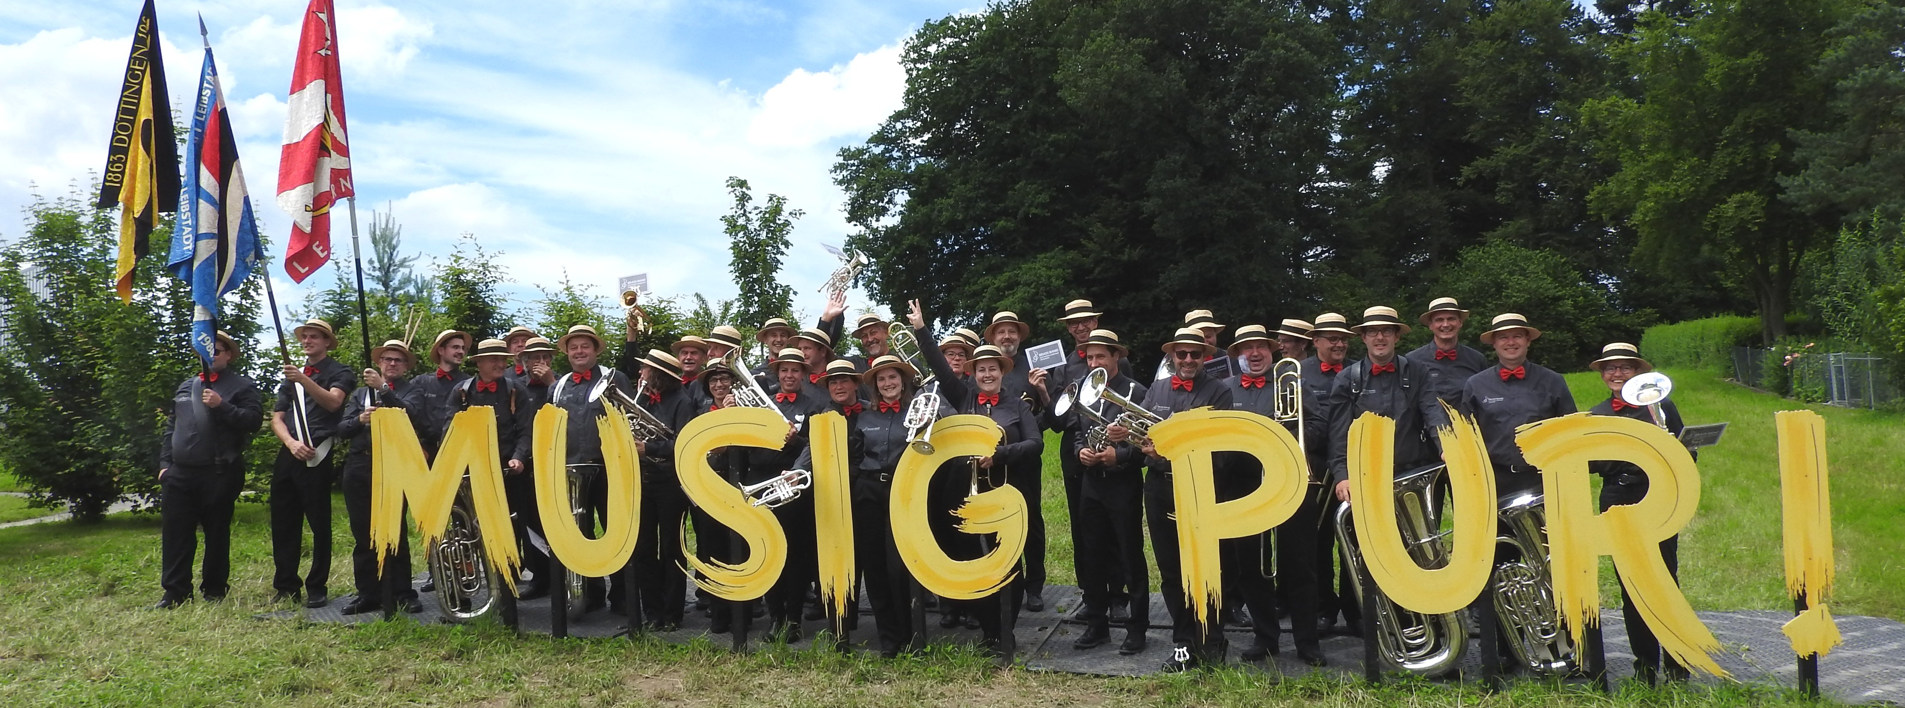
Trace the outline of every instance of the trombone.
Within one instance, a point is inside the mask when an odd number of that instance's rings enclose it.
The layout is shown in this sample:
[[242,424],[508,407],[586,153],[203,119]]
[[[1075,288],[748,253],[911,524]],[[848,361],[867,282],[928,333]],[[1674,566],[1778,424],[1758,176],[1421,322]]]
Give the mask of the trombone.
[[[1081,382],[1076,401],[1087,409],[1094,407],[1103,399],[1124,410],[1111,423],[1128,429],[1131,439],[1141,445],[1149,441],[1148,432],[1152,426],[1163,421],[1161,417],[1108,388],[1109,373],[1104,368],[1094,368]],[[1100,418],[1094,411],[1093,418]]]
[[920,389],[909,404],[903,423],[908,432],[907,441],[917,453],[931,455],[935,449],[930,440],[932,426],[939,418],[941,399],[939,392],[939,383],[930,368],[926,367],[920,344],[912,330],[903,323],[896,322],[889,326],[889,347],[918,372]]
[[[1307,443],[1304,422],[1304,408],[1301,369],[1301,364],[1297,360],[1287,357],[1277,361],[1272,367],[1274,398],[1271,418],[1279,423],[1294,424],[1299,448],[1307,454]],[[1312,470],[1311,484],[1320,483]]]

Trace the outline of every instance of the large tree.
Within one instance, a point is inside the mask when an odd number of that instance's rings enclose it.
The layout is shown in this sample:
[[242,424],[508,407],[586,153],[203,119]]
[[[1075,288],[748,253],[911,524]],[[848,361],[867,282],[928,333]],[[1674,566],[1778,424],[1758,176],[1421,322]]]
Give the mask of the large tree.
[[790,316],[792,304],[792,288],[778,281],[778,275],[789,246],[793,222],[805,214],[799,209],[788,209],[786,200],[782,195],[768,194],[764,204],[756,207],[749,182],[738,177],[730,177],[726,184],[735,202],[731,212],[721,218],[725,233],[729,236],[731,256],[730,270],[739,291],[732,310],[722,314],[736,318],[750,327],[757,327],[768,318]]
[[1799,172],[1794,133],[1825,130],[1833,117],[1822,109],[1831,95],[1817,68],[1829,42],[1828,33],[1849,13],[1843,0],[1728,0],[1695,3],[1685,15],[1645,10],[1629,38],[1614,53],[1635,80],[1635,94],[1591,101],[1587,111],[1602,129],[1607,153],[1620,164],[1619,172],[1594,190],[1591,203],[1601,214],[1627,222],[1639,236],[1634,258],[1662,269],[1685,269],[1692,258],[1721,264],[1734,286],[1748,288],[1755,296],[1765,339],[1782,337],[1799,264],[1808,252],[1831,239],[1839,217],[1803,208],[1782,197],[1781,178]]
[[1905,4],[1870,0],[1831,31],[1832,40],[1818,68],[1819,78],[1831,86],[1831,100],[1827,107],[1831,118],[1823,127],[1795,131],[1798,160],[1805,165],[1799,173],[1780,177],[1790,201],[1805,209],[1842,216],[1848,223],[1862,224],[1873,216],[1894,220],[1905,217]]

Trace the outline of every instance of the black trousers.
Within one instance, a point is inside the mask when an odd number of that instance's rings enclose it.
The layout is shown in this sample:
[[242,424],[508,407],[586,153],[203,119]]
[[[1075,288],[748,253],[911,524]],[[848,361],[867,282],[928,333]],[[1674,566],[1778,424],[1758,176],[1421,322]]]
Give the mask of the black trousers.
[[[294,593],[304,589],[311,595],[326,594],[332,554],[331,491],[333,485],[334,457],[328,455],[316,465],[307,467],[305,462],[294,457],[287,448],[280,447],[269,487],[274,572],[273,586],[276,591]],[[303,548],[303,531],[307,523],[313,534],[310,571],[301,580],[298,574]]]
[[1340,613],[1347,622],[1360,622],[1361,616],[1359,599],[1354,592],[1352,567],[1344,557],[1336,536],[1336,512],[1344,503],[1337,500],[1332,486],[1316,510],[1317,516],[1312,517],[1319,526],[1315,540],[1314,573],[1318,581],[1316,593],[1319,617],[1333,620]]
[[[600,464],[579,466],[572,482],[579,481],[582,488],[581,497],[583,512],[578,515],[578,525],[584,537],[593,539],[602,537],[608,522],[608,494],[606,473]],[[614,607],[624,607],[630,591],[625,579],[627,566],[605,578],[584,577],[584,596],[588,605],[597,607],[606,600]],[[550,582],[562,582],[556,578],[551,578]]]
[[219,599],[228,594],[230,570],[230,532],[235,502],[243,486],[244,474],[241,464],[205,466],[173,465],[161,480],[162,561],[161,584],[166,599],[181,601],[192,597],[192,567],[198,544],[198,534],[202,529],[205,539],[205,552],[201,573],[201,591],[206,599]]
[[[1139,486],[1113,487],[1118,493],[1082,494],[1077,511],[1072,517],[1073,533],[1094,539],[1089,549],[1076,551],[1079,555],[1080,583],[1085,597],[1080,617],[1095,624],[1107,622],[1111,605],[1116,601],[1113,595],[1113,588],[1131,588],[1129,618],[1126,623],[1127,631],[1146,632],[1149,624],[1149,569],[1144,554],[1143,516],[1144,490]],[[1100,556],[1086,558],[1088,552]],[[1097,474],[1088,470],[1084,474]]]
[[805,494],[795,500],[772,509],[787,538],[787,561],[780,576],[765,597],[769,618],[776,624],[784,623],[798,625],[801,621],[808,589],[816,582],[818,573],[813,495]]
[[[1145,482],[1145,506],[1155,555],[1160,575],[1160,589],[1173,622],[1173,641],[1177,646],[1190,648],[1194,655],[1208,661],[1222,661],[1226,647],[1217,616],[1217,607],[1210,608],[1208,632],[1200,623],[1184,592],[1176,526],[1174,490],[1170,475],[1150,471]],[[1261,546],[1255,537],[1221,540],[1219,548],[1222,586],[1242,588],[1245,594],[1244,603],[1255,616],[1275,617],[1274,590],[1260,574]]]
[[644,617],[651,623],[680,625],[683,618],[686,593],[686,577],[681,569],[686,564],[681,550],[683,517],[688,506],[688,500],[671,468],[643,471],[641,507],[641,528],[633,554],[638,592]]
[[[358,596],[381,604],[383,595],[378,570],[378,554],[372,545],[370,532],[373,485],[370,461],[366,458],[348,458],[340,475],[349,523],[354,542],[351,554],[355,590]],[[396,588],[396,599],[400,601],[417,597],[417,593],[411,582],[412,568],[407,532],[401,536],[396,554],[384,570],[401,579]]]
[[1036,458],[1008,467],[1006,481],[1022,493],[1027,507],[1028,520],[1027,538],[1022,560],[1023,572],[1020,584],[1026,593],[1041,592],[1046,581],[1046,567],[1047,543],[1046,526],[1042,510],[1042,460]]
[[874,617],[878,643],[882,654],[894,654],[903,651],[923,639],[911,622],[910,604],[914,579],[900,557],[892,537],[890,521],[890,481],[878,481],[879,472],[856,471],[855,491],[853,505],[855,562],[862,579],[861,585],[867,595]]
[[[974,600],[948,601],[955,611],[975,619],[980,626],[984,646],[997,647],[1004,633],[1015,629],[1017,614],[1022,604],[1022,593],[1028,586],[1026,562],[1022,556],[1017,577],[993,594]],[[962,532],[957,529],[957,518],[949,512],[964,502],[964,496],[972,491],[971,468],[967,465],[961,474],[949,474],[957,483],[959,497],[943,508],[935,507],[932,513],[947,517],[949,534],[939,540],[950,557],[956,560],[975,560],[984,556],[989,546],[996,543],[996,535],[981,536]],[[1002,469],[996,463],[993,470],[979,470],[978,489],[983,492],[997,487],[992,480],[1017,479],[1010,467]],[[1002,612],[1002,603],[1010,602],[1011,619],[1008,623]],[[1028,538],[1025,554],[1030,555],[1033,542]]]
[[[1295,647],[1316,650],[1320,648],[1320,633],[1317,626],[1320,605],[1316,556],[1318,530],[1317,521],[1322,505],[1320,495],[1329,493],[1327,486],[1320,490],[1313,486],[1306,491],[1304,502],[1290,519],[1275,529],[1277,549],[1276,567],[1277,571],[1276,589],[1278,601],[1288,609]],[[1268,622],[1270,635],[1274,637],[1278,624],[1274,615],[1266,617],[1257,613],[1253,607],[1253,618],[1258,624],[1258,637],[1264,636],[1264,624]]]
[[[1623,583],[1621,593],[1625,626],[1631,648],[1635,658],[1636,671],[1650,673],[1658,670],[1664,661],[1670,672],[1686,670],[1662,650],[1658,638],[1645,623]],[[1612,506],[1637,503],[1646,493],[1646,485],[1621,485],[1610,482],[1604,485],[1600,499],[1600,511],[1605,512]],[[1678,535],[1661,541],[1660,549],[1667,568],[1677,583],[1678,576]]]
[[505,471],[504,480],[504,490],[515,533],[519,543],[523,569],[534,575],[535,581],[547,587],[547,583],[556,582],[548,576],[550,555],[538,548],[530,538],[529,532],[533,530],[539,536],[545,535],[538,505],[533,469],[526,466],[523,472],[512,474]]
[[[1094,596],[1106,601],[1124,595],[1128,586],[1123,584],[1122,579],[1129,576],[1126,569],[1113,564],[1119,563],[1122,555],[1116,546],[1107,546],[1112,540],[1108,537],[1089,533],[1079,520],[1087,514],[1081,506],[1084,496],[1082,489],[1083,475],[1089,473],[1078,461],[1075,455],[1061,454],[1061,471],[1070,522],[1069,531],[1072,541],[1074,573],[1081,590],[1085,592],[1083,612],[1106,612],[1109,606],[1102,604],[1094,606]],[[1088,584],[1108,581],[1111,585],[1094,594]],[[1147,585],[1134,588],[1141,592],[1147,589]],[[1070,445],[1066,442],[1063,449],[1070,450]]]

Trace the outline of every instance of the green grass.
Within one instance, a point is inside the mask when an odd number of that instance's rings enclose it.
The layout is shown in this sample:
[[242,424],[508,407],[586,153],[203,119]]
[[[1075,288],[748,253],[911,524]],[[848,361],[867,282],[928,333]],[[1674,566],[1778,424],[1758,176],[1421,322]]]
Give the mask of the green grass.
[[31,506],[27,498],[12,496],[0,496],[0,523],[5,523],[52,515],[61,512],[57,510]]
[[20,480],[14,476],[11,470],[4,463],[0,463],[0,492],[23,492],[27,490]]
[[[1524,680],[1491,697],[1472,687],[1406,681],[1376,687],[1322,674],[1284,680],[1254,671],[1222,670],[1194,676],[1111,679],[993,668],[966,650],[941,648],[921,657],[892,661],[783,650],[735,656],[707,642],[679,647],[647,639],[555,640],[539,635],[516,636],[499,626],[425,627],[406,621],[350,626],[255,620],[271,591],[266,509],[244,502],[234,530],[234,592],[230,602],[161,612],[144,609],[158,598],[158,519],[151,515],[118,515],[91,526],[63,522],[0,530],[0,678],[0,705],[389,705],[396,704],[528,706],[691,703],[713,705],[1290,705],[1313,706],[1576,705],[1590,702],[1686,706],[1801,703],[1789,694],[1754,687],[1676,688],[1654,692],[1629,684],[1610,701],[1576,688]],[[1683,543],[1683,580],[1696,609],[1784,609],[1771,412],[1799,405],[1687,373],[1676,377],[1679,399],[1689,422],[1732,421],[1727,441],[1703,454],[1704,505]],[[1899,416],[1827,409],[1840,573],[1835,613],[1901,617],[1898,533],[1902,497],[1892,469],[1905,454]],[[1055,446],[1049,447],[1045,496],[1051,583],[1072,583],[1069,536]],[[348,593],[348,534],[338,502],[332,590]],[[1569,378],[1584,406],[1603,397],[1584,375]]]

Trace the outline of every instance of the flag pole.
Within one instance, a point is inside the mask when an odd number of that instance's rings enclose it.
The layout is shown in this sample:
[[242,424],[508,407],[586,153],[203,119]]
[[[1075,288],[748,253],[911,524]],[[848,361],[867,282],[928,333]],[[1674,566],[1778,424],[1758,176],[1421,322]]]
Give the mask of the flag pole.
[[[217,313],[213,311],[210,315],[213,340],[210,357],[201,356],[201,376],[202,380],[208,379],[212,370],[212,363],[211,358],[215,358],[217,342],[216,338],[218,327]],[[208,32],[201,13],[197,17],[204,49],[209,55],[211,51]],[[273,309],[275,317],[276,311],[274,301]],[[282,347],[282,336],[280,332],[280,342]],[[191,198],[196,199],[195,195]],[[269,280],[267,272],[267,281]]]
[[361,254],[359,242],[358,223],[355,207],[355,194],[347,198],[351,227],[353,253],[356,277],[357,298],[365,356],[368,368],[376,368],[376,363],[371,357],[371,338],[369,330],[370,324],[368,319]]

